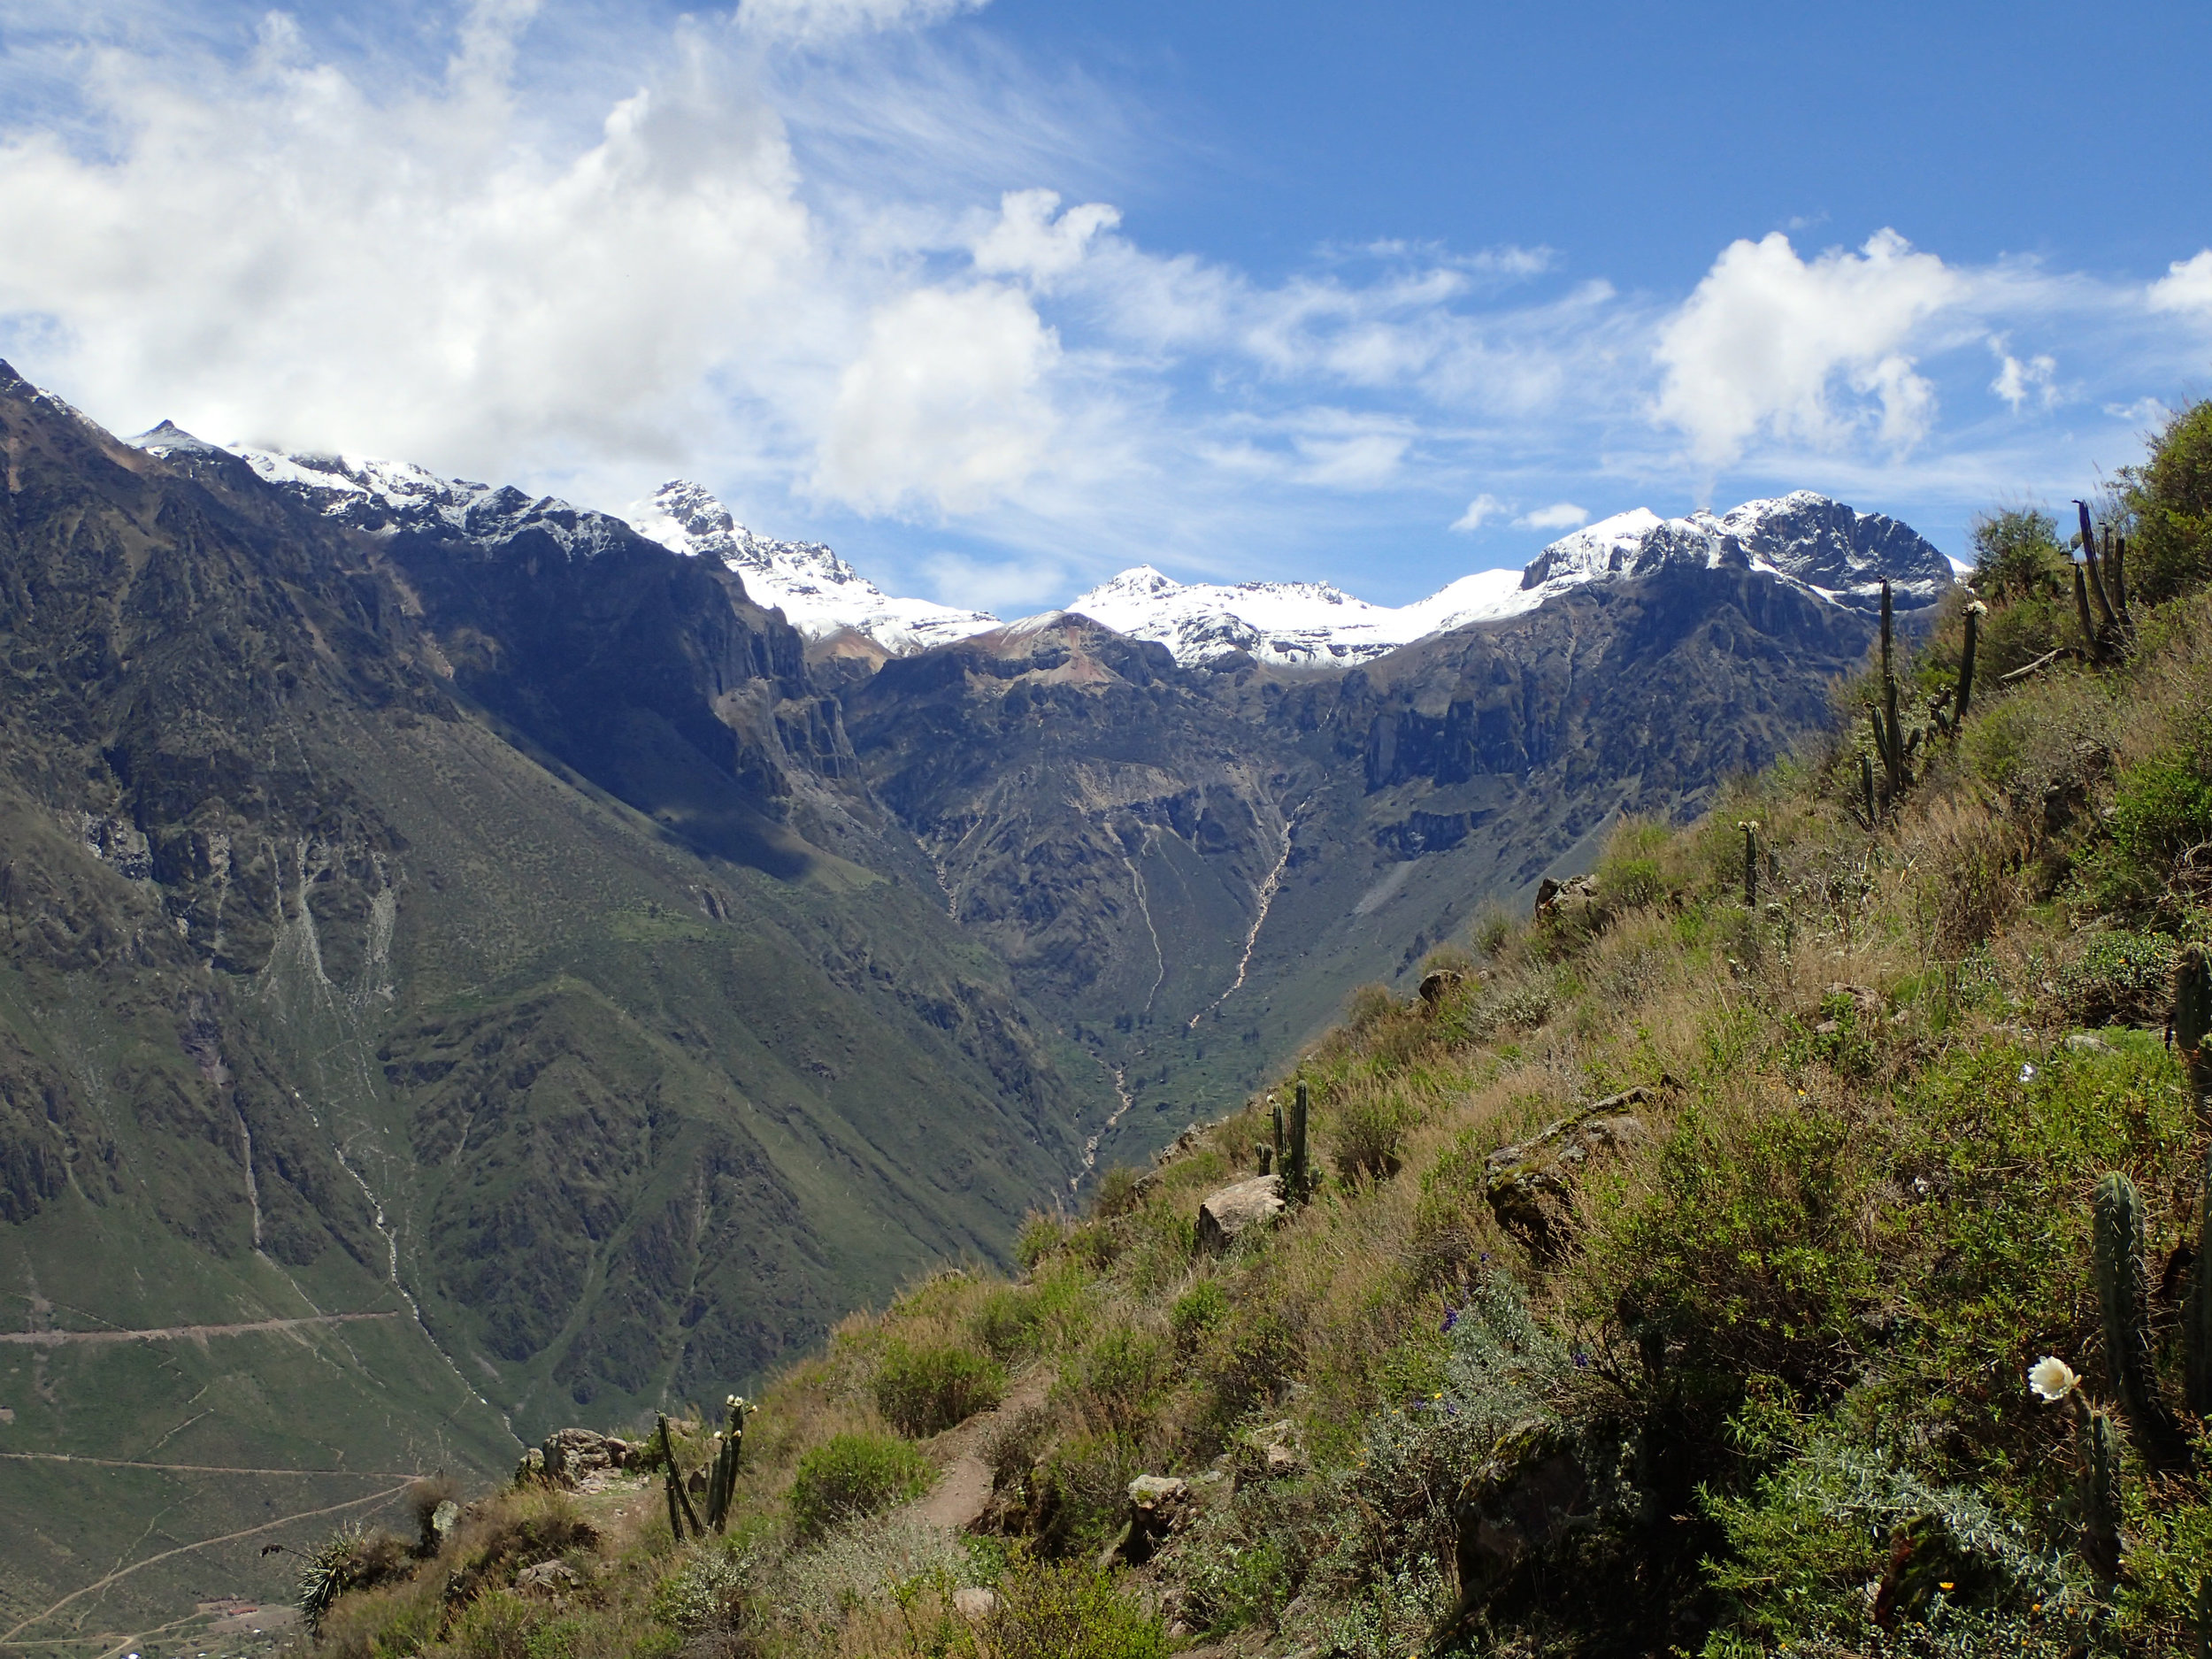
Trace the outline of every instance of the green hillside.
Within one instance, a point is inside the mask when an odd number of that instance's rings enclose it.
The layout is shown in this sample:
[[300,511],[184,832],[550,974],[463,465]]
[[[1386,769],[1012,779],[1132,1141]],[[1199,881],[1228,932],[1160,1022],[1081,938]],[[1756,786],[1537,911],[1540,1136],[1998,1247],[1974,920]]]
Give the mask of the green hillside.
[[[150,457],[0,370],[0,1628],[12,1642],[81,1637],[87,1652],[195,1601],[282,1594],[295,1549],[328,1522],[291,1522],[442,1467],[478,1485],[510,1471],[523,1443],[584,1411],[626,1418],[667,1398],[717,1397],[810,1349],[843,1312],[944,1259],[1005,1260],[1023,1209],[1067,1187],[1084,1130],[1111,1109],[1104,1078],[1014,995],[1005,972],[916,891],[810,728],[797,635],[707,573],[633,536],[572,559],[537,521],[471,565],[449,548],[443,588],[406,566],[441,554],[332,525],[277,496],[228,457]],[[611,657],[565,648],[563,627],[620,645]]]
[[[1918,1655],[2201,1652],[2212,1555],[2208,1184],[2212,1001],[2212,403],[2180,416],[2101,518],[2127,541],[2077,577],[2050,519],[2018,511],[1983,521],[1978,603],[1954,600],[1925,648],[1839,689],[1833,736],[1738,787],[1688,829],[1631,819],[1611,831],[1594,879],[1535,918],[1491,916],[1437,956],[1426,998],[1369,988],[1273,1092],[1312,1103],[1310,1181],[1293,1153],[1288,1211],[1211,1244],[1195,1218],[1274,1136],[1264,1099],[1197,1133],[1150,1171],[1110,1175],[1085,1218],[1039,1212],[1022,1234],[1020,1274],[941,1271],[776,1379],[750,1421],[726,1531],[677,1544],[657,1474],[621,1474],[573,1493],[530,1481],[476,1502],[431,1559],[356,1540],[327,1556],[349,1593],[323,1623],[327,1653],[1154,1655],[1166,1653]],[[678,1465],[703,1471],[721,1412],[676,1434]],[[1977,656],[1970,703],[1957,691],[1970,626]]]

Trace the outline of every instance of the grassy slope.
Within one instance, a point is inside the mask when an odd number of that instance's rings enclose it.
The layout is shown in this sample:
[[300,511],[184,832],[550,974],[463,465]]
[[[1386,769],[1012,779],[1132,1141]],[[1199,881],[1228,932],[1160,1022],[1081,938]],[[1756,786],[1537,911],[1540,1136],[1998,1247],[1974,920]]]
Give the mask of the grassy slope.
[[[1407,1654],[1431,1642],[1515,1653],[2037,1654],[2193,1651],[2199,1582],[2212,1567],[2212,1503],[2186,1467],[2151,1472],[2119,1406],[2092,1277],[2090,1195],[2106,1171],[2126,1171],[2143,1198],[2156,1390],[2206,1460],[2200,1425],[2181,1409],[2180,1323],[2212,1145],[2161,1032],[2180,948],[2212,942],[2212,602],[2198,573],[2139,609],[2139,639],[2125,664],[2093,670],[2061,662],[2008,689],[1993,675],[2068,638],[2066,594],[2013,597],[1992,618],[1975,712],[1957,743],[1933,742],[1905,805],[1871,834],[1852,819],[1861,733],[1745,785],[1689,830],[1623,826],[1599,867],[1609,918],[1595,930],[1491,925],[1478,972],[1433,1010],[1370,992],[1302,1061],[1327,1179],[1281,1227],[1219,1258],[1195,1252],[1191,1219],[1204,1194],[1248,1167],[1259,1107],[1212,1126],[1144,1181],[1109,1180],[1088,1219],[1034,1218],[1019,1279],[945,1272],[841,1328],[826,1355],[787,1371],[766,1394],[729,1540],[673,1549],[645,1494],[602,1587],[557,1608],[507,1596],[508,1648],[459,1614],[410,1627],[441,1653],[599,1652],[968,1653],[1155,1652],[1165,1620],[1236,1650]],[[883,1415],[978,1367],[1044,1394],[989,1438],[1001,1536],[960,1543],[894,1512],[808,1542],[789,1528],[794,1479],[819,1485],[836,1434],[893,1435]],[[1640,1131],[1576,1181],[1555,1253],[1502,1232],[1483,1194],[1486,1156],[1583,1103],[1640,1083]],[[1130,1476],[1182,1472],[1199,1494],[1189,1527],[1072,1624],[1035,1612],[1069,1583],[1040,1561],[1087,1561],[1122,1525]],[[2024,1372],[2047,1353],[2080,1371],[2087,1401],[2122,1417],[2124,1571],[2103,1586],[2084,1555],[2082,1455],[2071,1412],[2033,1398]],[[428,1593],[418,1586],[357,1598],[338,1649],[357,1654]],[[1009,1600],[979,1628],[951,1613],[951,1590],[995,1581]],[[1945,684],[1960,636],[1955,613],[1923,654],[1916,690]],[[1763,826],[1760,904],[1744,904],[1740,818]],[[1294,1448],[1294,1470],[1265,1479],[1267,1440]]]

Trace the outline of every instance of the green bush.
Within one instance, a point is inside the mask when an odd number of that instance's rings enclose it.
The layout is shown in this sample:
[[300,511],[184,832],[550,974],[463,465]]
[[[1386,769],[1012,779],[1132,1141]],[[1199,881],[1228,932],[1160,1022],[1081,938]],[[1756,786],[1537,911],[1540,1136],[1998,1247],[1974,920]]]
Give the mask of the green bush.
[[2131,909],[2156,902],[2163,896],[2178,856],[2212,839],[2212,731],[2201,741],[2162,753],[2124,771],[2117,780],[2108,823],[2109,846],[2092,880],[2107,908]]
[[1348,1184],[1360,1179],[1381,1179],[1395,1174],[1401,1166],[1400,1146],[1409,1116],[1402,1103],[1392,1094],[1363,1092],[1339,1104],[1325,1138],[1328,1152],[1340,1179]]
[[2212,579],[2212,400],[2205,400],[2173,414],[2155,442],[2150,457],[2141,466],[2123,469],[2124,501],[2134,521],[2127,565],[2131,588],[2154,602],[2176,595]]
[[1862,1224],[1877,1172],[1875,1149],[1861,1126],[1833,1112],[1808,1112],[1792,1100],[1721,1106],[1694,1104],[1683,1110],[1656,1160],[1647,1196],[1600,1220],[1587,1246],[1599,1295],[1653,1333],[1679,1344],[1693,1364],[1721,1379],[1770,1372],[1799,1387],[1829,1386],[1855,1365],[1869,1333],[1860,1317],[1878,1301],[1887,1276]]
[[838,1526],[914,1499],[928,1489],[933,1478],[930,1464],[907,1440],[864,1432],[847,1432],[833,1437],[801,1457],[788,1499],[794,1529],[802,1540],[812,1540]]
[[1140,1197],[1140,1171],[1118,1164],[1106,1170],[1100,1178],[1093,1202],[1093,1217],[1103,1219],[1125,1215],[1135,1208]]
[[1129,1436],[1110,1432],[1078,1433],[1064,1440],[1042,1459],[1044,1523],[1038,1541],[1048,1554],[1094,1554],[1118,1532],[1129,1514],[1128,1483],[1145,1470],[1139,1448]]
[[2100,930],[2088,933],[2079,955],[2062,972],[2057,982],[2060,1000],[2070,1018],[2080,1024],[2093,1026],[2162,1024],[2170,1010],[2177,949],[2171,938],[2114,930]]
[[1169,1317],[1171,1333],[1178,1356],[1186,1359],[1197,1351],[1205,1339],[1226,1317],[1230,1306],[1226,1293],[1217,1280],[1208,1279],[1196,1283],[1171,1306]]
[[1161,1619],[1118,1594],[1109,1578],[1085,1564],[1039,1563],[1002,1579],[987,1633],[995,1659],[1165,1659],[1169,1645]]
[[1005,1389],[1005,1373],[995,1361],[958,1346],[916,1347],[895,1339],[885,1346],[879,1359],[873,1386],[874,1396],[880,1414],[905,1434],[918,1438],[936,1434],[998,1404]]
[[1120,1327],[1107,1330],[1079,1354],[1062,1373],[1060,1386],[1090,1424],[1110,1432],[1131,1433],[1140,1430],[1148,1419],[1153,1407],[1171,1379],[1171,1357],[1162,1341],[1143,1331]]
[[2055,518],[2040,510],[2024,507],[1999,510],[1978,515],[1969,525],[1969,538],[1976,557],[1969,585],[1993,606],[2039,598],[2062,598],[2070,595],[2070,560]]

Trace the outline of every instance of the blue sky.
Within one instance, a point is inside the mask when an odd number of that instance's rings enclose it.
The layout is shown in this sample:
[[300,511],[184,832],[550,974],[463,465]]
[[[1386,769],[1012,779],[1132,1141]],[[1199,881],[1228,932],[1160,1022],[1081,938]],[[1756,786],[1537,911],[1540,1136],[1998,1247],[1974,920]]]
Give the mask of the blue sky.
[[888,588],[1012,612],[1048,604],[1139,561],[1187,579],[1322,578],[1379,602],[1405,602],[1471,570],[1520,563],[1562,529],[1640,504],[1671,513],[1803,486],[1907,518],[1955,554],[1980,507],[2078,494],[2135,457],[2162,407],[2212,390],[2212,115],[2197,80],[2212,54],[2212,8],[2185,4],[1523,5],[745,0],[737,12],[516,0],[317,6],[0,0],[0,353],[119,430],[171,418],[214,440],[393,455],[618,510],[676,474],[708,483],[758,530],[829,541]]

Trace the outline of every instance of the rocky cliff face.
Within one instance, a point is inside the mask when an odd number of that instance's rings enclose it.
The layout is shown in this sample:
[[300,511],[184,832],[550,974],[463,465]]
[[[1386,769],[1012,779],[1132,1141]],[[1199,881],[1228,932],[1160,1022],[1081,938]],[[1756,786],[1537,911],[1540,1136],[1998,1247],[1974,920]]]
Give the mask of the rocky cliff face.
[[1750,563],[1702,557],[1655,559],[1648,571],[1572,585],[1535,610],[1428,637],[1346,673],[1315,675],[1235,659],[1184,667],[1164,648],[1064,613],[890,663],[841,694],[862,772],[928,853],[951,914],[1010,964],[1018,984],[1114,1072],[1129,1104],[1099,1156],[1128,1157],[1232,1102],[1335,1012],[1350,985],[1398,979],[1488,903],[1521,904],[1543,874],[1581,868],[1619,813],[1690,814],[1729,776],[1762,766],[1825,718],[1828,683],[1862,660],[1871,635],[1865,617]]

